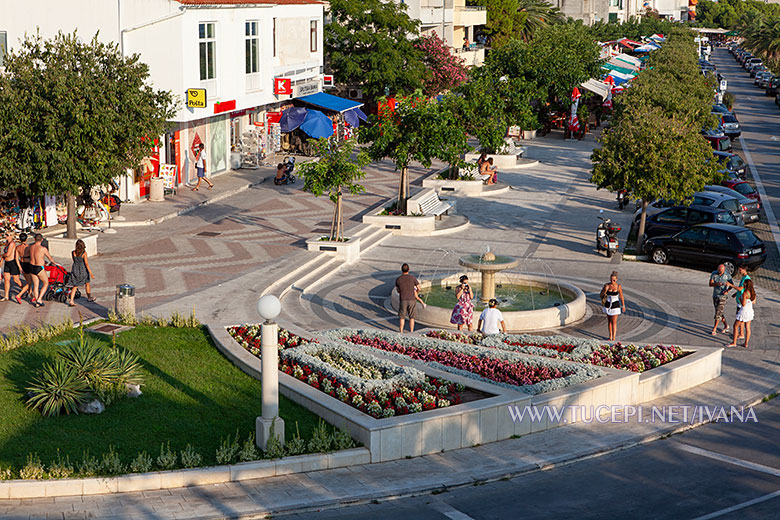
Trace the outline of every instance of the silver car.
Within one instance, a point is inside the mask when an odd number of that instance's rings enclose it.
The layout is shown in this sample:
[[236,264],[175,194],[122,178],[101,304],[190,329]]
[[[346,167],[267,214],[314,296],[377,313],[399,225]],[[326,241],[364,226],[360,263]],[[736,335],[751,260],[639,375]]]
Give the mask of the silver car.
[[[705,191],[701,192],[696,192],[689,200],[688,204],[728,210],[735,218],[740,226],[747,222],[745,212],[737,198],[724,193],[720,193],[711,191]],[[674,201],[669,201],[661,199],[649,204],[647,210],[647,218],[668,208],[679,205],[679,203]],[[638,223],[641,216],[641,208],[640,206],[635,213],[633,222]]]
[[760,220],[760,202],[754,199],[749,198],[730,188],[720,185],[708,185],[704,187],[704,191],[721,193],[736,198],[742,209],[742,217],[745,224],[748,224],[756,222]]

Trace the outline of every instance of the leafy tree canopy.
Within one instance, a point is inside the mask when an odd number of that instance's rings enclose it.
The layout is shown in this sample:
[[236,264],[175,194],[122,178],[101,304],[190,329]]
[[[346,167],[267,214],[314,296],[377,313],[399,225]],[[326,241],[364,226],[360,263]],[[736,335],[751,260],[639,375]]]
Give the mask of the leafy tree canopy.
[[413,39],[419,32],[419,22],[411,19],[407,13],[405,4],[380,0],[330,0],[329,5],[330,22],[325,25],[324,32],[325,51],[330,69],[340,84],[361,85],[368,96],[373,99],[383,96],[387,88],[390,95],[410,93],[421,87],[426,74],[426,68],[422,61],[423,54],[414,44]]

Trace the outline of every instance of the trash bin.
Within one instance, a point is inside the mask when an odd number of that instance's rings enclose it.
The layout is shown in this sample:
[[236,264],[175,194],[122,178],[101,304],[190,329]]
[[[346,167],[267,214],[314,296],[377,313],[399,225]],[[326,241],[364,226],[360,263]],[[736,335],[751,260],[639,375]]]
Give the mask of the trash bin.
[[127,284],[116,285],[115,302],[115,311],[119,316],[128,315],[135,316],[135,299],[134,295],[135,291],[135,286]]
[[162,177],[151,177],[150,182],[149,201],[164,201],[164,181]]

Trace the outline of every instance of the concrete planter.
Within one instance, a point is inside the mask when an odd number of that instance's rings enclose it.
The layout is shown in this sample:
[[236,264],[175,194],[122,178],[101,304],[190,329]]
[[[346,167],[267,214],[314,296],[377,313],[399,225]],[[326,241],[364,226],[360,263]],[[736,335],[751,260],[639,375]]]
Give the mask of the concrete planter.
[[359,259],[360,253],[360,237],[351,237],[345,242],[325,240],[321,240],[322,237],[315,237],[306,240],[307,250],[312,251],[318,251],[333,254],[337,257],[342,259],[348,264],[353,263]]
[[[52,256],[60,258],[70,258],[72,252],[75,248],[75,243],[77,239],[65,238],[65,233],[51,237],[46,237],[49,244],[49,250]],[[77,234],[78,239],[84,240],[86,251],[89,256],[94,256],[98,254],[97,239],[99,234]]]
[[[492,158],[494,162],[493,165],[499,169],[509,168],[513,168],[517,166],[519,156],[516,154],[489,154],[486,158]],[[479,158],[480,154],[472,153],[467,153],[465,156],[465,162],[474,162]]]
[[533,129],[535,130],[523,130],[523,139],[526,140],[536,139],[537,130]]
[[454,180],[432,179],[423,179],[423,188],[434,188],[442,196],[451,195],[455,195],[467,197],[482,197],[494,195],[508,191],[510,188],[507,184],[497,183],[489,186],[485,184],[480,180]]
[[389,230],[395,235],[414,236],[430,236],[435,229],[435,216],[416,216],[394,215],[380,215],[381,211],[373,215],[363,215],[363,222]]

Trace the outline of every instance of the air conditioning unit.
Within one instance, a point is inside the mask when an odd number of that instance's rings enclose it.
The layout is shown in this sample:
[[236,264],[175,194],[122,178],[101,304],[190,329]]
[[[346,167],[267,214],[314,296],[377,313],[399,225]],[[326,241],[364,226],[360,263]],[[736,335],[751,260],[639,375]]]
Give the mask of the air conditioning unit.
[[362,89],[350,88],[348,92],[348,97],[352,99],[359,100],[364,98]]

